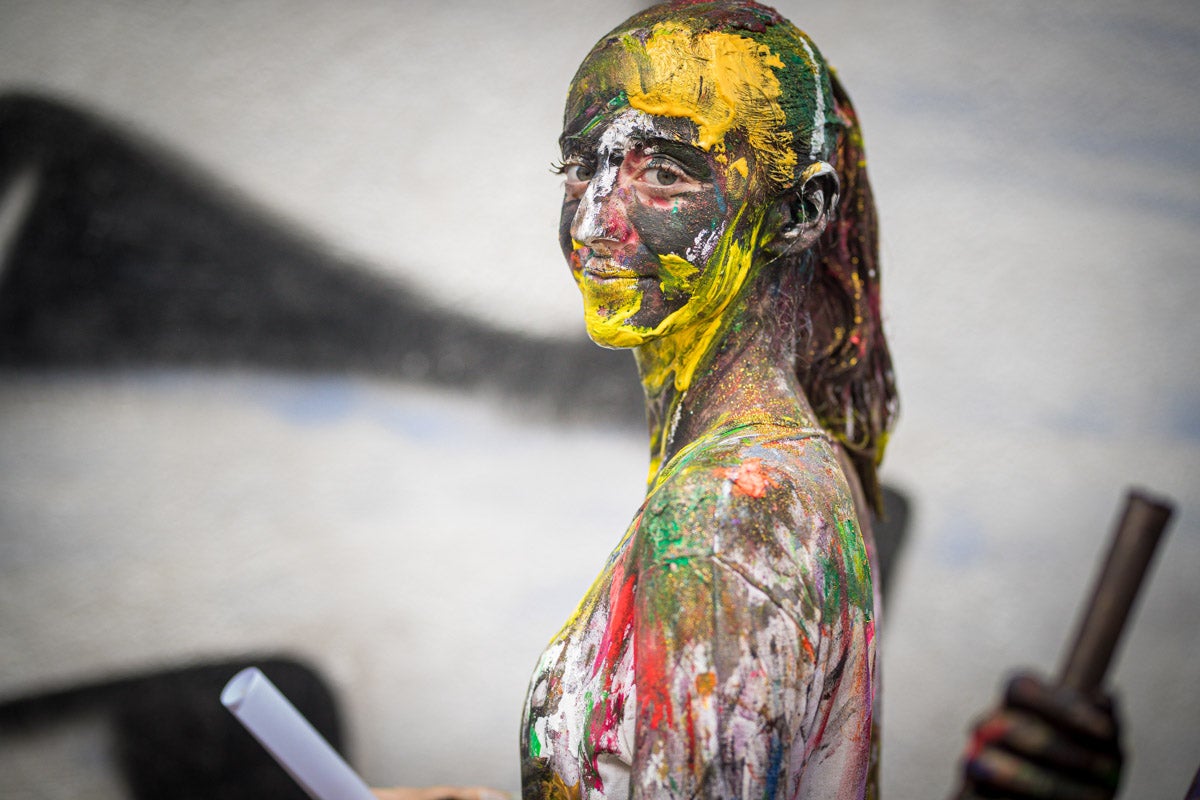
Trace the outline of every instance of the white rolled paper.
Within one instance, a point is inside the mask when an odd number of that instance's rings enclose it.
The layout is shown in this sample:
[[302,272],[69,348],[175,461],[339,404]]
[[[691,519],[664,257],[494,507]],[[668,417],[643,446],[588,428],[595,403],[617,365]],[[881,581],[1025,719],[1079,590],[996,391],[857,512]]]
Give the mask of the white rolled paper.
[[366,784],[316,730],[257,667],[251,667],[241,671],[228,682],[221,694],[221,702],[263,746],[295,781],[315,800],[375,800]]

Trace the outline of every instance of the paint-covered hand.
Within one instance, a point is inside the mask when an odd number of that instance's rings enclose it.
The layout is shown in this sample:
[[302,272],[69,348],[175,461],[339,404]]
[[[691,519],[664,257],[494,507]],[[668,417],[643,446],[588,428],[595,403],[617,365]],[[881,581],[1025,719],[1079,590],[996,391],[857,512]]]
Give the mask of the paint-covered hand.
[[469,787],[435,786],[418,788],[400,787],[382,789],[378,788],[371,790],[378,800],[512,800],[513,796],[507,793],[484,787]]
[[1031,674],[1020,673],[1009,682],[1002,705],[977,721],[963,760],[963,787],[954,797],[958,800],[981,798],[1034,798],[1041,800],[1111,800],[1116,794],[1122,762],[1118,721],[1110,697],[1090,698],[1066,688],[1054,686]]

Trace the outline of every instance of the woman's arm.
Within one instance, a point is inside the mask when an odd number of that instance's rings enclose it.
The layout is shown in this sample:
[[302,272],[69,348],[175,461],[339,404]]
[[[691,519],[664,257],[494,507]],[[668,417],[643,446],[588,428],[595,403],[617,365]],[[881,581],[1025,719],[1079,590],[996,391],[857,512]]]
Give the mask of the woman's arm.
[[634,797],[788,798],[799,797],[861,797],[870,765],[872,688],[870,665],[873,648],[866,614],[836,614],[824,624],[807,627],[785,612],[754,580],[751,570],[717,556],[670,561],[643,573],[639,592],[636,641],[637,718],[632,783]]

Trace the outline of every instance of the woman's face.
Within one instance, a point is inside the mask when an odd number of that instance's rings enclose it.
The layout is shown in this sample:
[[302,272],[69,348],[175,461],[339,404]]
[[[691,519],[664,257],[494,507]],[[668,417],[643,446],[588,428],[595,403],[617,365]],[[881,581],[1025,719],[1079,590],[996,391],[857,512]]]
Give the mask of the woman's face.
[[560,223],[560,240],[574,277],[584,297],[589,329],[602,345],[622,346],[621,330],[652,331],[691,300],[723,237],[734,226],[746,203],[746,163],[743,157],[733,169],[697,145],[695,125],[686,119],[650,115],[627,106],[591,119],[576,119],[569,122],[563,136],[565,192]]
[[708,32],[696,35],[674,25],[657,27],[645,36],[627,35],[592,53],[573,81],[561,140],[565,193],[560,221],[560,243],[583,296],[588,332],[597,343],[614,347],[635,346],[718,317],[745,282],[761,239],[766,200],[763,176],[774,170],[793,171],[796,158],[779,132],[784,116],[778,105],[779,85],[772,70],[780,60],[765,47],[736,33]]

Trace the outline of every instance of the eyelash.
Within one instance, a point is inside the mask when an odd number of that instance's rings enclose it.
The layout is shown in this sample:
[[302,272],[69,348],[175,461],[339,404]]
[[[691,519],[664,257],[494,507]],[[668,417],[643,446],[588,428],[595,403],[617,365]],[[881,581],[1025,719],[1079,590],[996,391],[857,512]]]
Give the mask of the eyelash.
[[691,177],[688,172],[674,161],[659,157],[655,157],[648,163],[644,169],[645,171],[658,170],[664,170],[676,176],[682,180],[686,180]]
[[[689,172],[671,159],[660,156],[652,156],[647,165],[643,168],[643,172],[654,170],[664,170],[676,176],[681,180],[688,180],[692,178]],[[569,167],[576,166],[587,166],[584,162],[577,158],[565,158],[552,161],[550,167],[551,174],[564,175]]]
[[553,174],[561,175],[566,173],[567,169],[573,166],[587,167],[585,160],[575,157],[569,157],[559,160],[555,160],[550,164],[550,169]]

